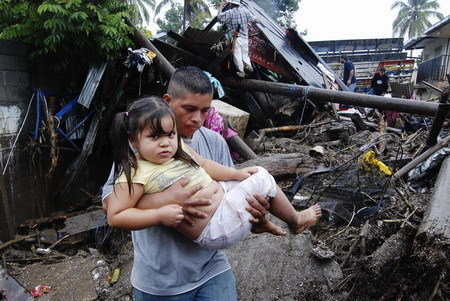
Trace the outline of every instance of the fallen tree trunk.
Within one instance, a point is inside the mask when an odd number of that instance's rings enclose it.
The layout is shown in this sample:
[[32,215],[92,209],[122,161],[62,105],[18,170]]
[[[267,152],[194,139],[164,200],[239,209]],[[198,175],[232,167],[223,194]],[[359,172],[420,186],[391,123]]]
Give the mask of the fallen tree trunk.
[[243,163],[236,165],[236,168],[239,169],[246,167],[253,166],[261,166],[268,170],[269,173],[277,179],[289,177],[307,173],[312,171],[316,169],[315,159],[300,153],[291,153],[289,154],[276,154],[269,157],[262,157],[246,161]]
[[430,241],[431,239],[448,244],[450,244],[450,204],[449,200],[450,190],[450,157],[447,157],[442,164],[434,187],[433,194],[429,202],[423,218],[418,230],[417,235],[419,239]]
[[408,255],[411,247],[411,238],[409,232],[406,230],[401,230],[396,233],[385,240],[383,244],[370,256],[370,260],[369,267],[371,272],[375,278],[381,277],[384,271],[388,269],[393,270],[395,266],[403,257]]
[[306,97],[312,101],[336,103],[387,110],[416,114],[426,116],[434,117],[438,109],[439,103],[434,103],[410,100],[399,98],[394,98],[349,92],[330,90],[312,87],[281,83],[277,83],[265,81],[248,79],[240,80],[231,77],[221,79],[222,85],[231,88],[249,91],[256,91],[288,96],[295,97]]

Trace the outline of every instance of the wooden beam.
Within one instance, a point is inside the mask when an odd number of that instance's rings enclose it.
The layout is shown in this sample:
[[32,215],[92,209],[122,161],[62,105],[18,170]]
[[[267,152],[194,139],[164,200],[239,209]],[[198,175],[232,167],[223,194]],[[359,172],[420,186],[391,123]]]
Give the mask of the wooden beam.
[[228,77],[220,79],[222,85],[231,88],[235,88],[250,91],[257,91],[294,97],[302,97],[307,96],[307,98],[313,101],[324,102],[331,102],[356,106],[376,108],[384,110],[388,110],[434,117],[438,109],[438,103],[434,103],[411,100],[399,98],[393,98],[349,92],[329,90],[314,87],[264,81],[248,79],[239,79]]

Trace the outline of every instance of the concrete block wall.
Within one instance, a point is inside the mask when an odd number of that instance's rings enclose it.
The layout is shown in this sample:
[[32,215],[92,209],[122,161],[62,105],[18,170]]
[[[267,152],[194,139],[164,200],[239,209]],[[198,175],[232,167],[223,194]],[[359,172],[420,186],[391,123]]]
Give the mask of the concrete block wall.
[[5,241],[12,238],[19,224],[28,218],[38,216],[38,209],[45,187],[42,183],[43,179],[37,176],[35,171],[37,162],[33,162],[33,158],[27,150],[30,140],[26,132],[30,129],[31,113],[19,136],[19,131],[25,119],[26,112],[32,96],[32,90],[30,86],[30,63],[28,59],[27,45],[12,41],[0,40],[0,169],[0,188],[1,192],[0,207],[0,240]]

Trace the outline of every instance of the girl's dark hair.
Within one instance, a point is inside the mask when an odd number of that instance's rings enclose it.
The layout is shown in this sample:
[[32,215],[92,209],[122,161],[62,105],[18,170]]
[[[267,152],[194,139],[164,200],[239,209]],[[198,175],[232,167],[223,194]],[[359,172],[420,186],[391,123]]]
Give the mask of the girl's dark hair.
[[[129,143],[129,138],[135,140],[137,139],[139,133],[145,129],[149,129],[153,133],[160,135],[164,135],[168,134],[162,127],[161,122],[163,117],[170,116],[173,121],[174,127],[176,127],[176,116],[172,110],[162,99],[155,97],[147,97],[136,100],[129,105],[126,112],[119,113],[115,116],[110,133],[114,148],[113,158],[114,162],[114,177],[116,180],[120,173],[124,172],[126,177],[130,194],[131,192],[131,180],[132,176],[131,171],[137,169],[137,162],[135,154]],[[177,134],[178,144],[178,148],[174,156],[175,159],[181,160],[193,166],[198,166],[195,160],[182,149],[180,136]]]

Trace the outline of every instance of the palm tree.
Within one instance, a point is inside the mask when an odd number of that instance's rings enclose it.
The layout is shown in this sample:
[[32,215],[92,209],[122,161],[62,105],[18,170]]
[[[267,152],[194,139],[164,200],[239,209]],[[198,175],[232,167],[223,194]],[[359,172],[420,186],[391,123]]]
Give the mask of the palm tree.
[[442,21],[444,15],[436,11],[440,6],[437,0],[407,0],[407,4],[402,1],[396,1],[392,4],[391,9],[399,8],[398,16],[393,23],[393,33],[394,37],[398,33],[400,38],[407,34],[408,38],[416,37],[420,35],[433,24],[428,19],[431,17],[435,17]]
[[[183,27],[183,32],[185,29],[188,22],[190,25],[198,27],[198,26],[202,25],[206,18],[210,18],[211,16],[208,3],[202,0],[184,0],[184,4],[183,23],[182,21]],[[170,4],[173,7],[175,0],[163,0],[155,7],[155,17],[159,14],[162,8]]]
[[126,0],[127,4],[132,7],[134,11],[138,13],[137,15],[133,16],[132,21],[137,24],[148,23],[150,22],[150,10],[148,9],[154,9],[156,4],[154,0]]

